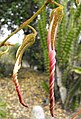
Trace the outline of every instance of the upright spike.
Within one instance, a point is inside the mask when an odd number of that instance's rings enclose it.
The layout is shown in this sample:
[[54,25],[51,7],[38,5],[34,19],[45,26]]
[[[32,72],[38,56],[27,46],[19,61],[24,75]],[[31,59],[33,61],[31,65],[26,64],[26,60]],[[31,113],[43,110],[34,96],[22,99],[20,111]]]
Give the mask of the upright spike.
[[50,20],[51,21],[50,26],[48,32],[48,50],[50,65],[50,82],[49,80],[50,86],[50,112],[53,118],[54,116],[54,104],[55,106],[54,99],[54,82],[55,78],[54,74],[56,61],[55,56],[56,55],[55,48],[55,44],[57,32],[58,26],[62,18],[63,14],[62,9],[63,11],[63,7],[59,7],[57,8],[53,10],[52,9]]

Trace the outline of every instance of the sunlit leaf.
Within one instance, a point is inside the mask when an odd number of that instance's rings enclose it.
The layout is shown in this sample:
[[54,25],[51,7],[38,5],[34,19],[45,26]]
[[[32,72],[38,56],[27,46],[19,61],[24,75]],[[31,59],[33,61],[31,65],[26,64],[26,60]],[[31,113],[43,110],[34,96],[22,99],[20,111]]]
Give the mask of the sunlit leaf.
[[81,74],[81,67],[76,67],[71,71],[73,71],[78,74]]

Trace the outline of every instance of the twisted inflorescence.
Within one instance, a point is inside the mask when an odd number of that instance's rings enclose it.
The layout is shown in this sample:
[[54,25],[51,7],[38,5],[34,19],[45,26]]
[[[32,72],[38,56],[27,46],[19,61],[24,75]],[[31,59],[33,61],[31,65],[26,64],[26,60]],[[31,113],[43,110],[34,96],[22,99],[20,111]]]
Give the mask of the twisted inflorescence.
[[51,46],[51,39],[50,35],[51,37],[50,31],[49,29],[48,36],[48,47],[49,53],[48,51],[50,63],[50,82],[49,80],[50,86],[50,111],[52,116],[54,116],[54,82],[55,78],[54,77],[55,66],[56,60],[55,61],[55,56],[56,52],[55,54],[55,49],[52,49]]
[[28,107],[23,100],[22,96],[19,85],[17,77],[17,73],[15,74],[13,74],[14,83],[16,88],[16,89],[19,99],[20,102],[23,106]]
[[50,16],[51,21],[50,26],[48,32],[48,52],[50,63],[50,82],[49,80],[50,86],[50,111],[53,118],[54,116],[54,82],[55,78],[54,74],[56,61],[55,56],[56,55],[55,48],[55,44],[57,32],[59,22],[61,21],[62,15],[62,8],[59,7],[54,10],[52,10],[51,17]]
[[32,29],[34,33],[29,34],[26,36],[25,36],[21,45],[18,49],[16,55],[16,60],[13,72],[13,79],[16,89],[19,99],[20,102],[23,106],[28,107],[23,100],[23,99],[20,88],[18,81],[18,77],[17,79],[18,75],[17,77],[18,73],[19,68],[20,69],[22,57],[24,52],[26,48],[30,46],[34,43],[36,35],[37,35],[37,33],[34,29],[34,28],[28,25],[28,27]]

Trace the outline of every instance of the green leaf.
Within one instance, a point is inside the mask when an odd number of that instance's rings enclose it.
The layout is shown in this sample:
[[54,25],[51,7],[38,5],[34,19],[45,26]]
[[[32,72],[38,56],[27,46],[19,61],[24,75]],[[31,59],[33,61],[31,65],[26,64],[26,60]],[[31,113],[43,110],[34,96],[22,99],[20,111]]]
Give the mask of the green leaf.
[[81,67],[76,67],[71,71],[73,71],[78,74],[81,74]]
[[0,110],[0,116],[2,117],[6,117],[6,112],[2,110]]

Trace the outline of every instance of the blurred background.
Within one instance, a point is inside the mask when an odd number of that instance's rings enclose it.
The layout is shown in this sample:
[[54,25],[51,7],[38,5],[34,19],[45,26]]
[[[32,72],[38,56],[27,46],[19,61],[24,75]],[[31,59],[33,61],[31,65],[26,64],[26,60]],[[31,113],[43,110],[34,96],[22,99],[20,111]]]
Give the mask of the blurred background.
[[[61,24],[59,25],[57,37],[56,48],[56,61],[57,59],[55,74],[55,98],[57,106],[56,106],[58,110],[59,105],[62,115],[65,114],[63,115],[65,116],[61,118],[64,119],[68,116],[68,113],[76,112],[81,106],[81,4],[77,4],[79,0],[56,0],[56,1],[64,6],[64,15]],[[32,107],[32,96],[36,98],[34,104],[39,101],[39,105],[40,104],[44,107],[45,111],[46,114],[49,115],[49,107],[49,63],[47,45],[47,33],[50,22],[50,14],[51,10],[57,7],[57,6],[50,4],[43,11],[32,21],[30,25],[34,27],[38,33],[34,44],[26,50],[23,56],[21,69],[19,75],[19,81],[22,89],[22,93],[26,93],[23,97],[25,98],[29,88],[31,93],[32,94],[28,94],[28,98],[30,99],[26,101],[31,104],[31,109]],[[15,61],[15,58],[16,52],[18,48],[22,42],[24,36],[31,32],[31,31],[28,27],[27,29],[23,29],[9,39],[8,41],[15,45],[14,46],[10,46],[9,51],[9,52],[4,55],[0,58],[0,112],[0,119],[17,119],[21,117],[21,119],[28,119],[28,115],[29,116],[31,111],[29,109],[29,113],[26,113],[26,109],[21,109],[23,108],[19,103],[17,109],[15,109],[16,103],[18,103],[17,94],[13,92],[15,92],[15,88],[12,79],[12,74]],[[45,0],[12,0],[0,0],[0,42],[4,40],[9,34],[19,27],[22,23],[28,19],[42,6],[45,1]],[[5,47],[1,47],[0,52],[5,50]],[[42,93],[43,97],[40,97],[41,93]],[[80,119],[81,115],[80,116],[76,119]],[[35,90],[33,86],[33,85],[35,85]],[[35,95],[34,93],[35,91],[37,93]],[[56,111],[56,112],[58,116],[57,110]],[[41,99],[41,101],[38,100]],[[64,111],[65,109],[66,113]],[[61,119],[60,116],[59,119]],[[32,84],[30,83],[33,82]],[[11,98],[14,97],[13,99]],[[32,93],[33,90],[33,94]]]

